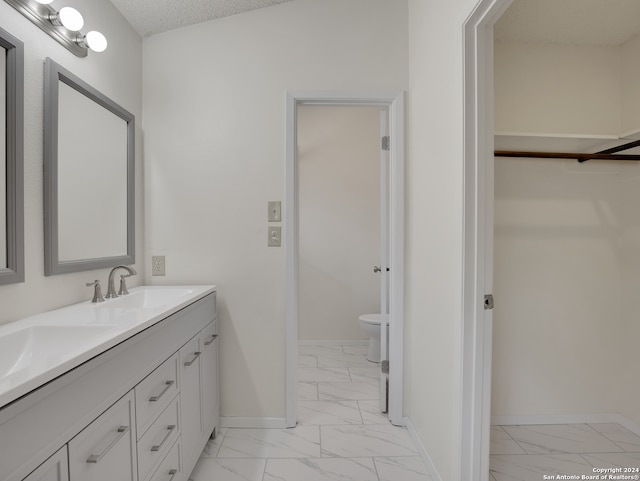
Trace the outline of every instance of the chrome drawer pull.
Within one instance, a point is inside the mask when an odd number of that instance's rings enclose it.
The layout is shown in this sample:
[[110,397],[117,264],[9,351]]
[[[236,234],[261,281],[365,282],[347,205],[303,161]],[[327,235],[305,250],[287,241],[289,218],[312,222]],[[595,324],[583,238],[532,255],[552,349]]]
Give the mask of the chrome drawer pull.
[[172,477],[169,478],[169,481],[173,481],[174,478],[178,471],[177,469],[171,469],[168,474]]
[[190,366],[196,361],[201,354],[201,352],[195,352],[193,358],[190,360],[185,362],[184,365],[185,366],[189,367]]
[[119,433],[100,454],[91,454],[86,462],[89,463],[98,463],[113,447],[122,437],[126,435],[129,430],[129,426],[121,426],[117,429],[117,433]]
[[156,452],[160,450],[168,439],[176,427],[175,425],[169,425],[167,428],[167,432],[165,436],[159,445],[156,445],[152,446],[151,450],[152,452]]
[[218,336],[219,335],[212,335],[210,339],[204,342],[205,346],[207,346],[213,343]]
[[162,397],[170,388],[170,387],[176,382],[172,380],[165,382],[165,388],[158,395],[154,396],[152,396],[149,400],[149,402],[154,402],[159,401]]

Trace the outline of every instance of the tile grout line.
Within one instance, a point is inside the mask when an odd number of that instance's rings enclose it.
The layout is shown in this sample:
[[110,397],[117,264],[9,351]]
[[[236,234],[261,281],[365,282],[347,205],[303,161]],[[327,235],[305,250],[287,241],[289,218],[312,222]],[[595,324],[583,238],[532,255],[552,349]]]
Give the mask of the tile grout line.
[[619,444],[614,440],[608,437],[606,434],[599,431],[589,424],[588,423],[589,426],[612,443],[621,449],[623,453],[627,453],[631,451],[627,451],[624,447]]
[[380,481],[380,475],[378,469],[378,467],[375,461],[375,457],[371,457],[374,469],[375,472],[377,477],[378,481]]
[[[218,448],[214,457],[214,458],[218,458],[220,456],[218,456],[221,450],[224,439],[225,439],[228,432],[228,428],[227,428],[221,438],[220,441]],[[215,440],[214,441],[215,443]]]
[[358,400],[356,401],[358,408],[358,409],[362,423],[362,425],[365,425],[363,413],[362,415],[362,409],[360,404],[360,400]]
[[[617,447],[623,451],[620,452],[624,453],[627,452],[626,450],[615,441],[611,439],[605,434],[599,431],[589,423],[585,423],[586,425],[587,426],[600,436],[601,436],[609,441]],[[587,454],[594,454],[592,453],[584,453]]]
[[524,455],[531,455],[531,453],[530,453],[522,446],[518,442],[502,425],[499,425],[499,426],[502,430],[524,453]]

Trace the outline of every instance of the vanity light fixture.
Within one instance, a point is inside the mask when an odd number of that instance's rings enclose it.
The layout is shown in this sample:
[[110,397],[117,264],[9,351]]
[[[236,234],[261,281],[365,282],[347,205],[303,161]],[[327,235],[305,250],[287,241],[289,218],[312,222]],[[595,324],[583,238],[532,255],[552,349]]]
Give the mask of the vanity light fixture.
[[84,20],[80,12],[71,7],[63,7],[59,11],[49,5],[54,0],[4,0],[8,3],[57,41],[64,46],[78,57],[86,57],[89,49],[99,53],[107,49],[107,41],[104,35],[96,31],[90,31],[85,35],[80,32],[84,24]]

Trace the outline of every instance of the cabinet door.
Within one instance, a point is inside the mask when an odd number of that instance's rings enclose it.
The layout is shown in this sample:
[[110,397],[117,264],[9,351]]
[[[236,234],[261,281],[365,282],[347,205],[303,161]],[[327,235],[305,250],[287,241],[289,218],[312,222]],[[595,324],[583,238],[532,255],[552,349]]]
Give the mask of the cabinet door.
[[23,480],[25,481],[69,481],[67,453],[67,447],[66,445],[58,451],[34,471]]
[[70,481],[137,481],[136,450],[134,415],[134,398],[132,390],[112,406],[69,442],[69,461]]
[[200,338],[196,336],[186,344],[182,348],[179,353],[180,361],[180,387],[182,430],[182,442],[186,465],[191,462],[190,456],[199,456],[200,453],[195,453],[196,447],[202,436],[201,403],[200,378],[200,365],[201,359]]
[[215,321],[204,328],[201,334],[202,346],[203,344],[201,371],[202,403],[204,434],[210,436],[219,423],[219,402],[218,379],[218,346],[217,321]]

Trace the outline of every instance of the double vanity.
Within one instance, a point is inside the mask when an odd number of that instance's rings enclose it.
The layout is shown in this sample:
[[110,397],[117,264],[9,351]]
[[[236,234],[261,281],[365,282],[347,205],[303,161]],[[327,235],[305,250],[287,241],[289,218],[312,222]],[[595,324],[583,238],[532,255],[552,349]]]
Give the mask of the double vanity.
[[[94,299],[0,326],[0,481],[187,481],[207,441],[219,427],[216,295],[214,286],[139,287],[119,298],[112,281],[116,270],[135,265],[136,132],[134,115],[52,59],[44,58],[42,83],[25,82],[25,64],[34,69],[36,50],[26,47],[31,56],[25,61],[25,44],[13,34],[0,28],[0,97],[0,123],[6,127],[0,143],[0,179],[0,286],[31,281],[25,273],[24,150],[25,128],[43,133],[44,239],[44,274],[50,276],[112,268],[105,303],[96,280]],[[25,88],[31,95],[44,95],[43,119],[34,118],[36,112],[25,111]],[[34,2],[19,2],[26,13]],[[26,31],[16,22],[11,22],[11,30]],[[93,69],[73,63],[86,75]],[[120,292],[126,294],[124,275]],[[97,214],[96,206],[108,206]],[[109,79],[100,82],[113,87]]]
[[99,303],[85,302],[0,326],[0,481],[186,481],[206,444],[219,425],[218,388],[218,329],[216,317],[216,289],[212,286],[136,287],[127,295]]

